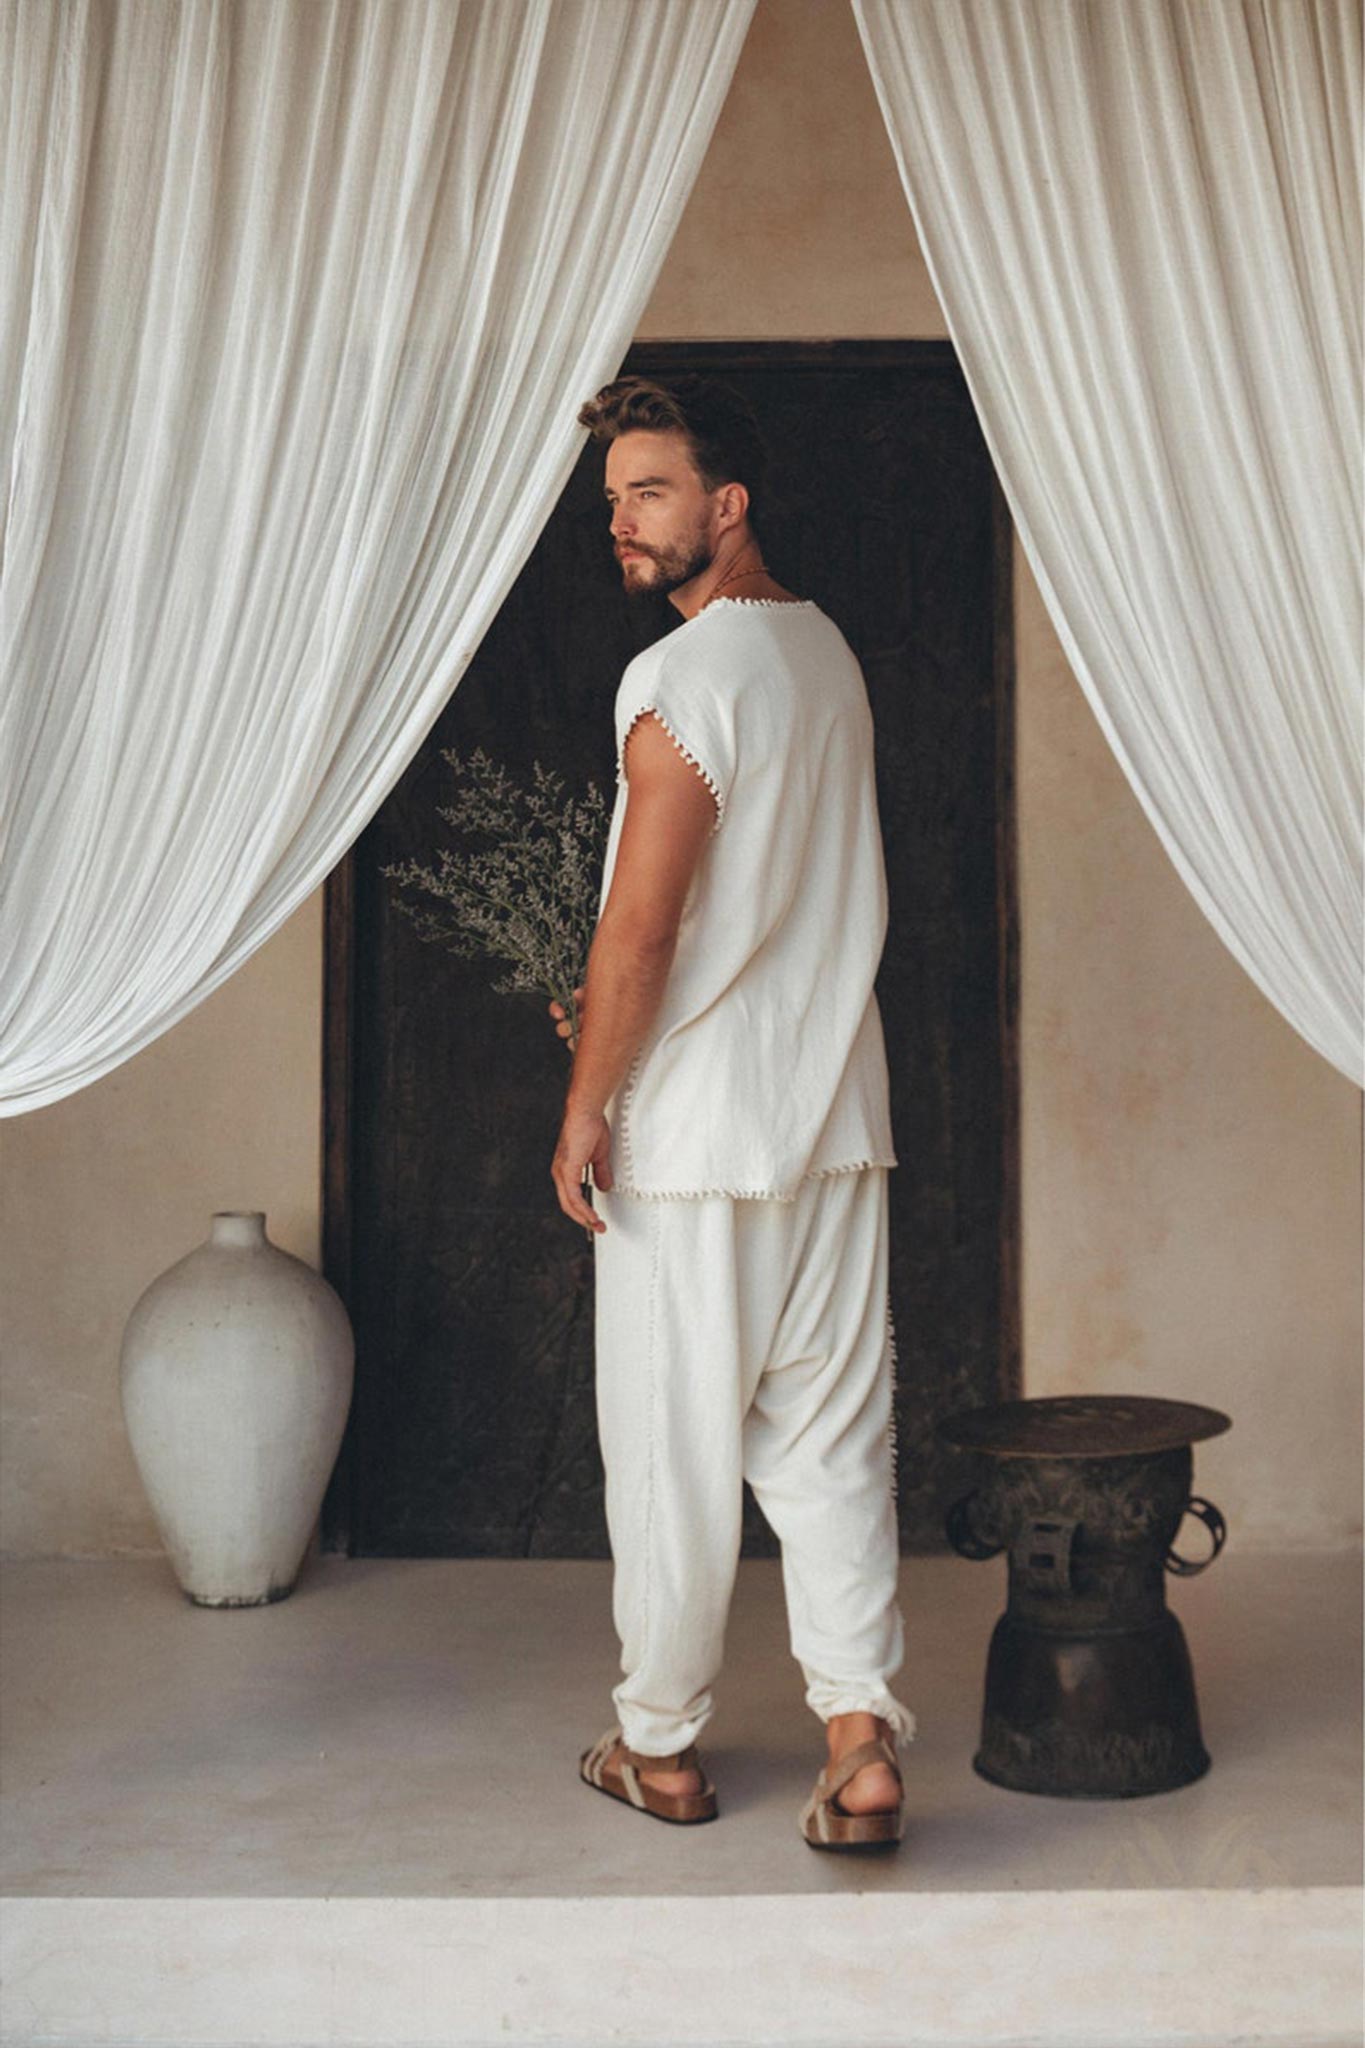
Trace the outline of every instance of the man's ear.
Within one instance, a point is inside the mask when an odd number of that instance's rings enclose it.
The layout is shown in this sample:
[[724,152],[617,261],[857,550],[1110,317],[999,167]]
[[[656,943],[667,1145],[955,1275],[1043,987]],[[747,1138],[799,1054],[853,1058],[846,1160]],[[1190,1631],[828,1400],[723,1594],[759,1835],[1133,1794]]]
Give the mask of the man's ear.
[[717,515],[722,530],[730,530],[744,523],[748,513],[749,499],[748,488],[736,480],[722,486],[718,493]]

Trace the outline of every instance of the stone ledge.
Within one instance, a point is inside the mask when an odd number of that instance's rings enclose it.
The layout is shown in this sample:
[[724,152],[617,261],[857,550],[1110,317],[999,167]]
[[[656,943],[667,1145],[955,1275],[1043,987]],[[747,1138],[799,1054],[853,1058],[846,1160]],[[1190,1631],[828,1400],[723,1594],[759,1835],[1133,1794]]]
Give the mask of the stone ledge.
[[1361,1891],[1350,1886],[1291,1891],[1121,1891],[579,1899],[9,1899],[3,1917],[5,2048],[364,2048],[661,2048],[958,2048],[1332,2048],[1359,2041]]

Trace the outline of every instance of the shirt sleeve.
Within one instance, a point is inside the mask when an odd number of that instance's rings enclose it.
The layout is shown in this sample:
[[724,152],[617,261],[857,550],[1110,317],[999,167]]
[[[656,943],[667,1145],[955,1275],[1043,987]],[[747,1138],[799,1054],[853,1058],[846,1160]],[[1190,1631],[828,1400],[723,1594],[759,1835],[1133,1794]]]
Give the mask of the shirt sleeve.
[[721,830],[735,774],[735,735],[733,713],[713,684],[690,664],[666,657],[651,680],[623,708],[618,745],[618,780],[625,781],[625,743],[638,718],[653,712],[668,733],[678,751],[693,766],[713,795],[718,812],[711,833]]

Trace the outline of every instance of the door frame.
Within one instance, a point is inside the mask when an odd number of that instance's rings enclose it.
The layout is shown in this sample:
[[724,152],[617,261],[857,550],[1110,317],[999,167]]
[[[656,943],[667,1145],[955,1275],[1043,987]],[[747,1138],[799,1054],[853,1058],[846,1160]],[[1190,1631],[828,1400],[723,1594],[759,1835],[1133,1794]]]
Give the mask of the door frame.
[[[997,472],[991,468],[992,678],[997,740],[995,790],[996,959],[1002,1116],[999,1138],[1002,1199],[998,1249],[1000,1303],[997,1399],[1022,1397],[1018,854],[1015,761],[1015,650],[1013,588],[1013,525]],[[355,976],[353,852],[349,849],[325,880],[322,1060],[322,1238],[324,1275],[348,1306],[351,1299],[353,1244],[351,1195],[354,1071],[353,1017]],[[630,345],[629,373],[666,377],[689,369],[723,376],[727,369],[789,367],[960,367],[951,341],[931,339],[842,340],[641,341]],[[350,1555],[356,1463],[350,1417],[322,1509],[322,1550]]]

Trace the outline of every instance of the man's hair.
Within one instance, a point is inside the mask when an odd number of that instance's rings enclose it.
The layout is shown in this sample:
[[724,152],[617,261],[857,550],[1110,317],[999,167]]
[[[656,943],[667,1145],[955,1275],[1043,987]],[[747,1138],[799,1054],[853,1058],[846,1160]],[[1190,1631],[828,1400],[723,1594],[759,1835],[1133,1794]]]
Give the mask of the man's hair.
[[694,464],[708,493],[728,482],[741,482],[748,492],[751,522],[765,482],[766,452],[755,414],[740,393],[725,383],[693,373],[681,373],[665,385],[639,376],[623,377],[607,385],[579,409],[578,423],[589,428],[593,441],[606,444],[625,433],[636,430],[681,432],[685,437]]

